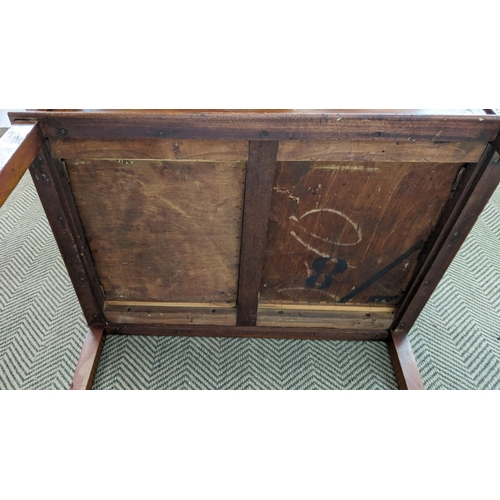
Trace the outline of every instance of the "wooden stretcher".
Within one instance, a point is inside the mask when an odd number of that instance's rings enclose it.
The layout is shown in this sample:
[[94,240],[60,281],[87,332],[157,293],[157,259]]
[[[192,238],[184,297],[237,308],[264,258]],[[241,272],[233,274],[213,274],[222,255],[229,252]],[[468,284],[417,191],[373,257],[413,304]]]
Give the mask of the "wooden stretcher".
[[424,388],[406,336],[500,181],[500,117],[492,110],[165,110],[159,111],[41,110],[10,113],[12,125],[0,142],[0,203],[4,202],[28,166],[89,327],[71,387],[75,389],[91,389],[106,335],[220,336],[373,341],[387,342],[399,387],[412,390]]

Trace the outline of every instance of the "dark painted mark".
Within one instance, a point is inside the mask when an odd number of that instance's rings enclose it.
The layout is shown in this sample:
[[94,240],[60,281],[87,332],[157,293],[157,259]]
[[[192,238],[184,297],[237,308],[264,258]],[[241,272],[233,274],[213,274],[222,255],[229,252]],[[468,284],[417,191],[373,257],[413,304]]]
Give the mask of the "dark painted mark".
[[416,251],[424,247],[424,243],[425,242],[421,241],[415,245],[383,269],[374,275],[365,282],[340,300],[339,303],[345,303],[363,291],[370,286],[411,255]]
[[367,301],[368,303],[372,302],[379,303],[387,303],[392,301],[398,298],[398,296],[389,296],[377,295],[375,296],[370,296]]
[[[306,280],[306,285],[309,287],[319,289],[321,290],[330,287],[333,281],[331,276],[344,272],[347,268],[347,262],[339,258],[334,267],[330,272],[326,273],[324,271],[326,264],[332,259],[321,257],[314,260],[312,264],[312,268],[317,274],[310,275]],[[321,283],[317,283],[318,278],[323,275],[325,277]]]

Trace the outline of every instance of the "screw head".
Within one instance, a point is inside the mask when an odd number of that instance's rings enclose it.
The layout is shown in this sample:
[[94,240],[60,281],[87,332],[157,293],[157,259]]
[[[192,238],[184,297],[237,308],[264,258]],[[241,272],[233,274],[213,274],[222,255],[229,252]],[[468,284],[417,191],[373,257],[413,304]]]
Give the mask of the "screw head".
[[59,129],[59,133],[63,135],[67,134],[66,133],[66,130],[64,128],[60,128],[62,129]]
[[165,135],[165,131],[161,130],[160,129],[159,134],[160,136],[164,136]]
[[268,132],[266,131],[261,131],[260,134],[261,135],[259,136],[266,137],[268,136]]

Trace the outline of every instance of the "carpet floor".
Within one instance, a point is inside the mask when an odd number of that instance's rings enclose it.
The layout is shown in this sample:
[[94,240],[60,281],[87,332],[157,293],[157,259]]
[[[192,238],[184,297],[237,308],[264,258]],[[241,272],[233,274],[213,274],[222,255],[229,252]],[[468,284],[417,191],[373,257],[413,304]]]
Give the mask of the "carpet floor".
[[[109,336],[106,342],[94,385],[94,389],[396,389],[396,383],[385,343],[371,342],[340,342],[264,339],[137,337]],[[65,389],[69,387],[86,331],[86,325],[63,262],[28,172],[0,210],[0,389]],[[500,389],[500,217],[500,188],[492,198],[410,333],[410,338],[426,389]]]

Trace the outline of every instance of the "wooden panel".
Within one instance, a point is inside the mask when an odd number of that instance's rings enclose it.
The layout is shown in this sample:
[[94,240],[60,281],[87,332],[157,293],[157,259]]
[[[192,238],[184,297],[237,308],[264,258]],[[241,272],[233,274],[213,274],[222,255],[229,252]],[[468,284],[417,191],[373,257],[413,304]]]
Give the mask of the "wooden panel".
[[408,294],[395,316],[394,323],[391,328],[395,330],[408,331],[414,323],[465,240],[477,219],[500,183],[500,157],[491,145],[487,146],[480,162],[472,171],[455,202],[450,208],[448,217],[440,224],[438,233],[435,238],[418,275],[409,289]]
[[245,189],[245,198],[240,265],[239,274],[237,324],[243,326],[256,325],[256,319],[261,276],[263,267],[267,227],[268,223],[278,143],[276,142],[250,141],[248,165]]
[[424,386],[412,351],[411,346],[406,334],[398,334],[392,333],[389,338],[389,351],[399,389],[406,390],[423,390]]
[[418,255],[436,223],[449,196],[461,164],[406,163],[278,162],[276,172],[268,234],[268,247],[263,274],[260,301],[295,301],[302,302],[395,304],[399,301],[413,271]]
[[42,136],[40,126],[36,123],[13,124],[0,139],[0,205],[1,207],[14,189],[42,147]]
[[75,371],[70,388],[72,390],[91,390],[101,354],[103,349],[106,335],[103,332],[103,327],[99,326],[91,326],[88,331],[84,343]]
[[103,321],[102,309],[104,302],[104,297],[90,253],[87,242],[69,186],[66,172],[62,163],[52,157],[46,143],[31,165],[30,171],[41,202],[55,238],[85,317],[88,323]]
[[248,141],[235,141],[213,140],[209,141],[199,140],[129,139],[62,139],[52,138],[50,142],[54,156],[65,159],[146,159],[216,161],[246,161],[248,154]]
[[106,304],[105,314],[108,322],[117,323],[145,323],[181,325],[197,324],[200,325],[227,325],[231,326],[236,324],[236,311],[235,304],[228,305],[219,303],[206,304],[172,303],[160,303],[124,302],[112,301]]
[[394,318],[394,309],[371,307],[364,308],[345,306],[338,306],[334,309],[324,307],[316,309],[310,306],[306,307],[294,307],[291,305],[285,308],[266,304],[260,304],[258,312],[257,324],[260,326],[273,326],[290,328],[301,327],[323,327],[351,329],[370,329],[379,330],[389,328]]
[[202,325],[178,326],[142,324],[111,324],[105,328],[109,334],[136,335],[179,336],[237,337],[254,338],[280,338],[326,340],[345,340],[368,341],[386,340],[389,334],[387,329],[380,330],[321,328],[290,328],[250,326],[252,327],[215,325],[216,326]]
[[441,111],[421,113],[416,110],[387,111],[299,110],[241,111],[193,110],[143,112],[117,111],[83,112],[15,112],[8,114],[13,119],[39,119],[46,137],[73,138],[125,138],[219,139],[276,140],[360,140],[367,139],[465,141],[489,141],[495,138],[500,127],[500,116],[484,114],[464,114],[459,110],[451,114],[445,114]]
[[246,163],[175,162],[84,160],[72,160],[67,162],[72,187],[99,275],[108,300],[125,300],[197,302],[234,302],[236,298],[237,277],[241,234],[242,203]]
[[283,161],[373,161],[396,162],[437,162],[444,163],[477,162],[485,148],[485,143],[477,142],[444,142],[422,141],[389,141],[385,140],[377,141],[372,140],[368,141],[280,141],[278,153],[278,160]]

